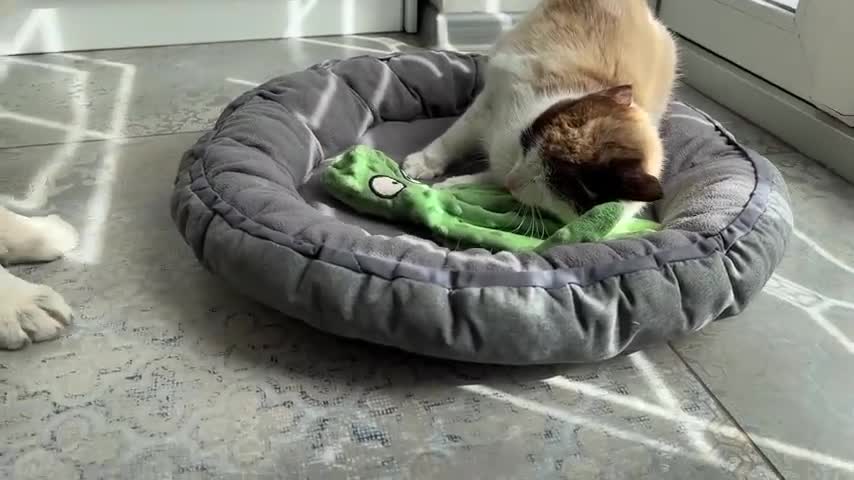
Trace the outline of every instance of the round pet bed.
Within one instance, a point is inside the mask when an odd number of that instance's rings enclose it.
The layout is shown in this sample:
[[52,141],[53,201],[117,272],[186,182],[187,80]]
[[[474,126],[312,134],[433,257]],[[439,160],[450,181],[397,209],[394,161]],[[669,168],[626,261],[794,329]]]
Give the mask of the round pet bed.
[[761,289],[781,259],[793,226],[786,188],[779,172],[764,158],[740,146],[720,125],[692,107],[675,102],[663,128],[668,154],[667,170],[663,178],[665,197],[650,210],[665,229],[642,237],[554,247],[543,253],[516,253],[447,248],[416,229],[360,216],[325,193],[319,175],[331,159],[356,144],[372,145],[398,160],[428,144],[467,108],[482,86],[486,57],[445,52],[421,52],[329,62],[270,81],[240,96],[228,106],[212,130],[185,154],[179,168],[170,208],[181,233],[205,267],[247,295],[326,332],[444,358],[498,364],[532,364],[599,361],[696,331],[713,320],[738,314]]

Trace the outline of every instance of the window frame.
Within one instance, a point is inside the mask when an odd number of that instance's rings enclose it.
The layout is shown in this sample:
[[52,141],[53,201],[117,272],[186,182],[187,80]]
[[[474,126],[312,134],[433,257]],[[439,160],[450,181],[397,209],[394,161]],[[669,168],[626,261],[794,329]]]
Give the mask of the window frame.
[[812,104],[850,126],[854,126],[854,62],[843,61],[845,46],[854,40],[854,28],[848,19],[854,18],[854,0],[801,0],[795,12],[763,0],[659,0],[659,15],[666,25],[679,35],[778,87]]

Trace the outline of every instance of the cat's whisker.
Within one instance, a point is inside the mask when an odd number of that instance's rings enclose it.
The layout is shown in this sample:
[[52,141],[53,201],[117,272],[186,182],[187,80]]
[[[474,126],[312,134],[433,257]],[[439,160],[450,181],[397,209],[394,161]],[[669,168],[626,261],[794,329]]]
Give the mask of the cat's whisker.
[[522,215],[522,224],[520,227],[525,229],[523,230],[519,230],[520,235],[525,235],[525,234],[528,230],[528,222],[526,222],[527,218],[526,217],[528,213],[528,207],[529,206],[525,205],[525,209],[523,214]]
[[524,217],[523,210],[525,207],[524,205],[520,205],[517,210],[517,217],[519,220],[519,225],[514,229],[512,233],[516,233],[523,227],[524,223]]
[[536,225],[535,218],[535,210],[533,207],[529,207],[528,215],[529,221],[528,228],[526,231],[526,236],[532,236],[534,230]]
[[537,217],[537,208],[533,208],[532,210],[531,219],[531,225],[532,229],[531,234],[530,236],[537,237],[538,235],[538,231],[539,227]]

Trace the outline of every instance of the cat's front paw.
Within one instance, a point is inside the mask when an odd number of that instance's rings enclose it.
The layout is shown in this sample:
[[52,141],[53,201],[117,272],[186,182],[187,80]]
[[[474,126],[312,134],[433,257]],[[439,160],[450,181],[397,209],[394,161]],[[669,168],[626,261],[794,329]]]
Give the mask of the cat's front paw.
[[4,270],[0,269],[0,349],[13,350],[20,349],[33,342],[41,342],[57,338],[72,321],[72,310],[61,296],[49,286],[33,284],[16,277]]
[[430,154],[426,150],[408,155],[402,165],[404,171],[409,176],[416,179],[432,179],[442,175],[446,167],[446,162],[442,159]]

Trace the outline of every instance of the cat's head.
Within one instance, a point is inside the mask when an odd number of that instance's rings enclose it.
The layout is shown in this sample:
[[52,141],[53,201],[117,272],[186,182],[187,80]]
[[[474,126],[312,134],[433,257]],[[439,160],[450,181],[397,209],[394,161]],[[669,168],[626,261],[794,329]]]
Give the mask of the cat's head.
[[663,164],[663,149],[656,127],[645,112],[634,104],[631,86],[619,86],[577,99],[559,101],[540,114],[523,133],[520,139],[524,158],[516,164],[506,180],[507,187],[523,203],[544,208],[564,219],[572,218],[597,205],[611,201],[652,202],[662,198],[662,188],[658,178]]

